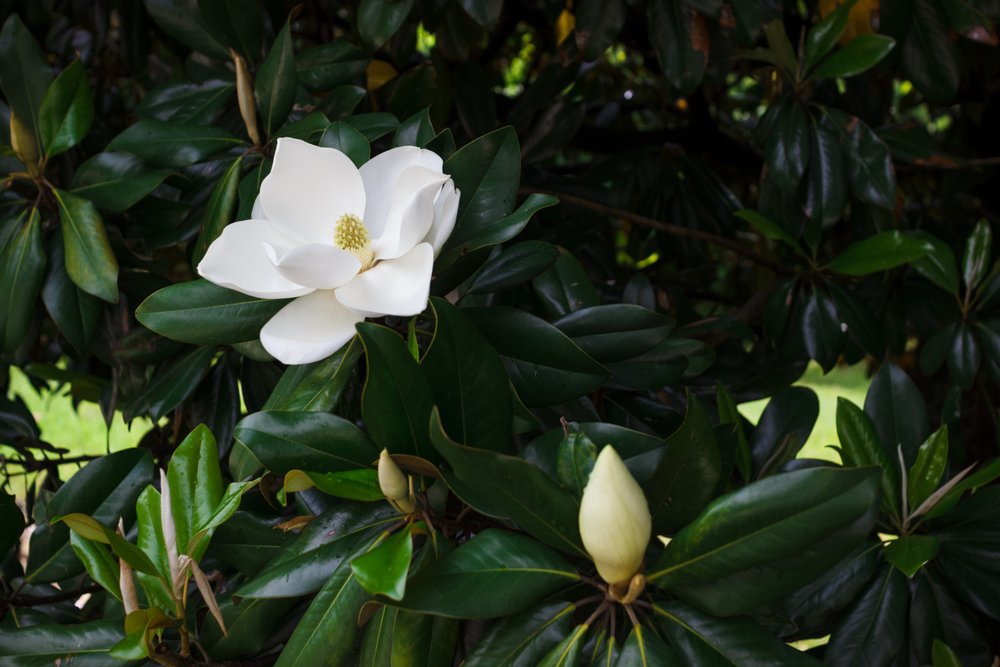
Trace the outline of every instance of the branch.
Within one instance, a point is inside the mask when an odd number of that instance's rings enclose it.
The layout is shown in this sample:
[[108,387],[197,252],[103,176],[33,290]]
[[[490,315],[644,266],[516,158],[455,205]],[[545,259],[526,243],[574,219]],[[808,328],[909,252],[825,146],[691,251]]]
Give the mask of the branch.
[[716,246],[725,248],[779,274],[794,275],[794,271],[742,243],[707,232],[661,221],[575,195],[539,188],[521,187],[520,194],[541,193],[558,197],[561,203],[592,210],[614,218],[625,220],[637,225],[656,229],[674,236],[699,240]]

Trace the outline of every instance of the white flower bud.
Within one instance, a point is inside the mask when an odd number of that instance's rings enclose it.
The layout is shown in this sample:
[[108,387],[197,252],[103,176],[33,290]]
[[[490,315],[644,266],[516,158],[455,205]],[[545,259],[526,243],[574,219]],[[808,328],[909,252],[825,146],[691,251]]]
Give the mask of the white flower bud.
[[378,465],[378,475],[379,485],[382,492],[393,506],[402,513],[412,512],[415,506],[410,496],[409,481],[406,475],[398,466],[389,454],[386,448],[380,454]]
[[610,584],[628,583],[641,568],[651,532],[651,518],[646,499],[641,488],[629,472],[613,447],[608,445],[600,452],[582,496],[579,517],[579,529],[584,546],[594,561],[600,576]]

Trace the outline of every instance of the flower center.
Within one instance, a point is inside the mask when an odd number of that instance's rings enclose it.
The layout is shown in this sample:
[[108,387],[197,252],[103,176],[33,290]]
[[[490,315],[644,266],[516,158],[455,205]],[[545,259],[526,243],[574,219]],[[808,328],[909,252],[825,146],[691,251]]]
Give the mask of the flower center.
[[366,271],[375,264],[375,259],[367,229],[360,218],[352,214],[344,214],[336,221],[334,233],[334,244],[338,247],[355,255],[361,263],[360,273]]

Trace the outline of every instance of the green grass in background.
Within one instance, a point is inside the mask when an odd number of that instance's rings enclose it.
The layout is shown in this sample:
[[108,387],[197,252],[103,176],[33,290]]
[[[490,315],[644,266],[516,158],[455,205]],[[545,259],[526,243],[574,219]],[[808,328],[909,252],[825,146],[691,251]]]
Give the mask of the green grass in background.
[[[58,389],[55,382],[50,383],[50,391],[36,391],[22,371],[11,366],[8,397],[21,396],[39,426],[42,439],[69,452],[66,456],[99,455],[134,447],[153,426],[149,419],[134,419],[130,427],[125,424],[120,412],[116,413],[110,428],[106,426],[99,407],[95,403],[84,402],[74,409],[67,386]],[[11,486],[18,497],[24,494],[24,476],[19,476],[11,478]],[[79,465],[69,464],[60,467],[60,474],[64,480],[78,469]],[[0,455],[10,456],[14,452],[8,447],[0,446]],[[20,471],[19,467],[11,465],[11,472]]]
[[[828,375],[823,375],[822,370],[817,364],[811,363],[804,374],[794,385],[811,388],[818,395],[820,411],[816,424],[808,440],[798,454],[798,458],[814,458],[840,462],[840,458],[837,451],[826,446],[839,443],[836,430],[836,406],[838,397],[843,397],[862,407],[870,383],[865,362],[852,366],[837,366]],[[756,424],[770,399],[763,399],[738,406],[742,415]]]

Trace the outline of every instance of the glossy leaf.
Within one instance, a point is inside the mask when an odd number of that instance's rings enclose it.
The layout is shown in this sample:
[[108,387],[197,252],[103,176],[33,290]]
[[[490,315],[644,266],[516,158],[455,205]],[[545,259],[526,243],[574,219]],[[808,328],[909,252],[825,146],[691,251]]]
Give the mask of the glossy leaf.
[[214,435],[203,425],[199,425],[182,442],[171,457],[168,472],[172,510],[177,536],[177,543],[181,553],[190,555],[195,553],[194,537],[211,519],[223,496],[223,485],[218,460],[218,451]]
[[483,514],[513,521],[536,538],[565,552],[581,555],[585,554],[579,537],[578,516],[578,501],[535,466],[521,459],[486,450],[463,446],[453,442],[444,431],[436,409],[431,415],[430,432],[434,445],[452,469],[443,473],[450,488],[465,502]]
[[824,60],[812,71],[811,76],[818,79],[837,77],[845,78],[855,76],[872,68],[888,55],[895,46],[895,42],[891,37],[875,34],[858,36],[842,48],[832,54]]
[[400,603],[403,608],[458,618],[490,618],[518,613],[545,597],[578,581],[580,575],[554,551],[530,537],[497,529],[487,529],[441,560],[427,567],[408,582],[406,595]]
[[653,612],[660,626],[683,664],[696,665],[707,667],[758,667],[770,666],[797,667],[818,666],[818,661],[780,641],[748,617],[718,618],[703,613],[679,601],[654,605]]
[[71,193],[89,200],[100,209],[109,213],[121,213],[150,193],[171,173],[167,169],[148,169],[140,159],[127,153],[105,152],[93,156],[78,167],[73,177]]
[[460,241],[454,241],[455,235],[451,235],[444,251],[437,261],[438,266],[447,267],[465,254],[488,246],[506,242],[519,234],[537,211],[556,205],[559,201],[554,197],[532,192],[514,212],[499,218],[494,218],[472,230],[471,226],[477,221],[471,219],[466,229],[464,241],[459,235]]
[[[134,518],[136,499],[143,487],[151,482],[153,473],[152,456],[148,450],[128,449],[96,459],[83,468],[61,487],[47,504],[48,516],[59,516],[76,512],[91,516],[101,524],[107,526],[116,524],[120,516],[128,525]],[[27,567],[27,581],[32,582],[62,581],[80,572],[82,566],[71,552],[68,527],[60,523],[50,524],[38,524],[32,536]]]
[[155,120],[140,120],[115,137],[107,146],[108,151],[120,151],[133,154],[155,167],[184,167],[204,160],[218,153],[234,148],[243,144],[242,140],[227,130],[217,127],[205,125],[191,125]]
[[148,91],[143,97],[134,111],[140,118],[196,125],[207,125],[212,123],[230,101],[235,91],[235,84],[231,81],[211,79],[202,83],[170,82]]
[[467,294],[486,294],[503,290],[522,283],[533,278],[549,267],[559,256],[558,248],[550,243],[539,241],[525,241],[508,247],[495,257],[482,266],[470,280],[465,290]]
[[843,34],[848,24],[848,16],[854,4],[848,2],[839,4],[836,8],[809,30],[806,36],[803,64],[804,71],[808,71],[831,51]]
[[198,0],[144,0],[145,8],[160,27],[169,35],[194,50],[218,59],[228,59],[228,54],[225,49],[211,34],[198,8]]
[[335,148],[346,154],[358,167],[370,159],[371,151],[368,139],[359,131],[345,122],[337,121],[330,124],[320,138],[319,146]]
[[910,263],[911,268],[938,286],[953,294],[958,294],[959,288],[959,279],[957,265],[954,253],[950,247],[940,239],[927,233],[923,237],[933,248],[925,256]]
[[944,425],[934,433],[919,447],[913,464],[908,471],[907,480],[907,497],[909,508],[913,511],[922,505],[938,487],[947,468],[948,460],[948,426]]
[[669,646],[652,631],[641,625],[636,625],[628,635],[622,647],[615,667],[678,667],[682,664],[673,649]]
[[841,252],[827,267],[828,270],[848,275],[857,276],[883,271],[919,259],[933,250],[932,246],[924,240],[904,234],[898,231],[886,231],[854,243]]
[[206,24],[213,34],[221,38],[223,44],[236,50],[251,62],[258,60],[262,44],[262,13],[260,3],[256,0],[198,0],[198,10]]
[[53,79],[51,68],[35,39],[16,13],[10,12],[0,31],[0,86],[3,90],[7,103],[32,133],[37,146],[44,146],[41,138],[39,112],[42,100]]
[[51,665],[63,662],[71,662],[76,667],[100,667],[117,662],[107,654],[113,646],[123,638],[120,621],[100,620],[83,623],[66,625],[42,624],[11,629],[7,628],[0,634],[0,662],[16,667],[35,665]]
[[819,400],[811,389],[801,387],[788,387],[774,394],[761,416],[753,432],[750,444],[754,469],[759,477],[775,471],[782,465],[795,456],[808,439],[819,415]]
[[821,226],[832,223],[840,217],[847,200],[847,184],[845,159],[837,135],[837,130],[826,117],[813,120],[810,135],[810,150],[809,165],[806,177],[804,210],[813,225],[813,232],[807,233],[806,241],[814,248],[818,241],[818,231]]
[[464,311],[490,343],[494,346],[504,359],[508,374],[520,397],[528,407],[558,404],[586,394],[600,386],[610,374],[557,329],[543,320],[523,311],[507,308],[471,308]]
[[886,561],[902,572],[910,579],[923,567],[936,556],[940,547],[940,540],[935,536],[915,534],[901,537],[890,542],[884,550]]
[[80,289],[110,303],[118,302],[118,262],[110,245],[102,219],[91,202],[65,191],[53,190],[58,203],[67,274]]
[[684,600],[712,614],[725,616],[745,613],[794,590],[818,576],[844,557],[868,534],[876,519],[877,471],[871,468],[856,469],[812,468],[771,476],[713,501],[701,515],[675,535],[647,577],[653,583],[668,590]]
[[436,317],[436,324],[431,342],[421,362],[421,366],[428,380],[446,432],[461,443],[480,448],[504,452],[509,448],[509,432],[512,418],[507,375],[499,355],[460,310],[443,299],[433,297],[430,303]]
[[875,375],[866,395],[864,407],[865,413],[871,418],[882,444],[890,458],[894,458],[897,448],[902,446],[904,461],[909,465],[913,463],[918,449],[931,433],[927,410],[923,397],[907,373],[898,366],[886,361]]
[[979,369],[982,354],[980,344],[971,327],[963,321],[958,326],[953,337],[951,338],[948,351],[947,362],[949,374],[955,383],[964,390],[971,388]]
[[846,466],[877,466],[880,470],[882,498],[881,505],[884,511],[893,515],[899,515],[900,487],[900,471],[898,467],[897,459],[893,459],[882,442],[870,418],[860,409],[849,401],[841,397],[837,403],[836,425],[841,448],[841,456]]
[[359,339],[355,338],[329,358],[308,364],[289,366],[284,372],[262,409],[276,411],[326,412],[332,409],[337,402],[352,376],[353,370],[362,353],[363,347]]
[[371,59],[369,54],[345,40],[335,39],[329,42],[301,51],[296,57],[296,68],[299,81],[311,92],[328,91],[338,86],[355,82],[364,72]]
[[265,411],[252,414],[242,419],[236,426],[234,437],[246,446],[267,469],[280,475],[295,469],[303,469],[315,472],[334,472],[368,466],[378,458],[378,452],[368,435],[352,423],[340,417],[322,412],[285,412]]
[[770,132],[766,135],[764,143],[764,153],[768,168],[768,174],[780,188],[786,191],[793,191],[798,185],[804,173],[810,157],[810,127],[809,118],[799,102],[789,100],[783,100],[768,110],[773,116]]
[[534,279],[533,285],[551,318],[562,317],[580,309],[599,306],[600,298],[581,262],[567,252],[561,251],[559,256],[551,267]]
[[207,372],[210,363],[216,352],[214,347],[200,347],[174,359],[167,365],[161,368],[143,388],[129,399],[125,409],[126,414],[132,416],[148,414],[155,420],[170,412],[193,394],[198,384]]
[[663,341],[673,329],[675,323],[670,318],[650,310],[630,304],[611,304],[579,309],[556,320],[553,324],[572,339],[574,343],[590,356],[601,362],[612,362],[625,360],[639,355],[650,350]]
[[990,224],[985,220],[980,220],[967,240],[963,257],[963,279],[967,290],[972,290],[976,288],[987,274],[992,250],[992,233]]
[[825,656],[824,664],[839,666],[866,664],[888,664],[904,647],[906,628],[906,611],[909,597],[905,577],[897,570],[886,565],[882,568],[865,593],[841,619],[833,631]]
[[690,10],[680,2],[658,2],[647,5],[646,18],[649,40],[656,54],[661,70],[669,82],[683,94],[687,94],[693,91],[702,80],[709,58],[709,44],[703,17],[698,13]]
[[666,439],[663,454],[650,480],[643,485],[649,505],[654,534],[671,534],[699,514],[712,497],[721,473],[721,458],[708,413],[700,401],[689,392],[687,410],[684,421],[678,429]]
[[89,131],[94,118],[94,107],[86,72],[81,61],[77,59],[72,62],[53,82],[42,99],[39,109],[39,130],[46,157],[49,158],[62,153],[79,143]]
[[152,294],[136,309],[136,317],[146,327],[168,338],[194,344],[217,345],[253,340],[259,335],[260,328],[289,301],[280,299],[260,299],[218,286],[203,279],[171,285]]
[[237,191],[241,176],[242,166],[242,156],[233,162],[217,182],[207,203],[202,217],[201,230],[194,249],[191,261],[192,265],[197,267],[208,248],[222,233],[225,226],[231,222],[237,205]]
[[538,663],[570,630],[574,605],[562,602],[549,602],[508,617],[496,626],[480,641],[464,663],[465,667],[492,667],[499,664],[508,667],[536,667]]
[[42,287],[47,260],[42,240],[41,221],[38,209],[32,208],[26,219],[16,221],[17,230],[0,252],[0,342],[3,352],[11,352],[21,345],[28,333],[38,296]]
[[413,540],[408,529],[404,527],[364,554],[351,560],[351,568],[360,585],[372,595],[381,595],[397,601],[402,599],[406,588],[406,580],[413,554]]
[[373,440],[382,448],[387,448],[393,453],[412,454],[433,460],[434,449],[427,431],[427,426],[434,400],[432,390],[425,373],[407,350],[405,340],[388,328],[368,323],[362,323],[356,326],[365,349],[368,374],[362,397],[362,413]]
[[957,92],[961,76],[958,51],[949,34],[949,27],[937,4],[929,0],[913,0],[911,11],[907,12],[909,20],[905,26],[906,38],[901,47],[901,70],[930,103],[950,103]]
[[293,106],[297,84],[296,67],[290,30],[291,24],[290,19],[278,33],[266,58],[258,70],[254,79],[254,91],[263,123],[263,130],[269,138],[286,119]]

